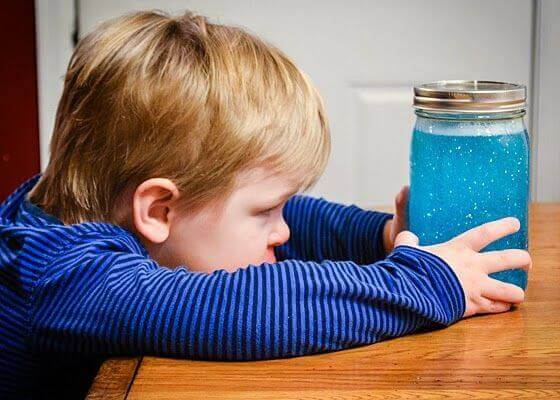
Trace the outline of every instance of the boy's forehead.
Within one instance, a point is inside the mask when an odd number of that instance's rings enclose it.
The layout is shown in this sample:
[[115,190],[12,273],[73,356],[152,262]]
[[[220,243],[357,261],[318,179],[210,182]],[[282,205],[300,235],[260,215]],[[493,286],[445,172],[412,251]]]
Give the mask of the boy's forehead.
[[248,186],[268,186],[272,184],[283,185],[291,187],[297,186],[298,182],[293,176],[276,172],[273,172],[264,168],[255,168],[243,173],[242,172],[239,180],[241,185]]
[[263,168],[256,168],[241,174],[239,181],[239,186],[240,190],[249,191],[254,191],[266,196],[276,195],[281,196],[291,191],[294,192],[298,190],[299,181],[292,176],[287,174],[275,173],[272,172]]

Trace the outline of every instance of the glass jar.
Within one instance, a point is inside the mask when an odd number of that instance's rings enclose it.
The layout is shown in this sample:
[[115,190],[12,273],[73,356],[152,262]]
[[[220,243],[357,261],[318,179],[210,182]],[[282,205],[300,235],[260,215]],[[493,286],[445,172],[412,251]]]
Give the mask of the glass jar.
[[[481,251],[499,250],[513,248],[528,249],[529,159],[529,138],[523,119],[526,108],[526,87],[519,85],[499,82],[477,81],[440,81],[414,87],[414,104],[416,119],[411,143],[410,170],[409,229],[418,236],[420,245],[427,245],[444,242],[467,230],[487,222],[509,216],[517,217],[522,225],[519,231],[492,243]],[[521,269],[513,269],[490,274],[493,278],[514,284],[525,290],[527,283],[527,273]]]

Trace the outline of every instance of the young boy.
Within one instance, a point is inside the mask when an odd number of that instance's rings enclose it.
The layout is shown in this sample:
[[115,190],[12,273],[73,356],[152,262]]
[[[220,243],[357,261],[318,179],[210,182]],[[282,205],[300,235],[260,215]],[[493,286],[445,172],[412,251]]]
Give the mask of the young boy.
[[396,216],[297,194],[313,186],[325,168],[330,148],[329,131],[321,99],[307,78],[281,51],[239,28],[215,24],[188,12],[179,18],[156,12],[139,12],[104,23],[79,42],[70,62],[56,119],[48,168],[21,185],[0,207],[0,397],[31,395],[50,381],[69,381],[61,372],[70,365],[77,372],[91,360],[110,356],[142,354],[216,360],[252,360],[302,355],[372,343],[425,328],[439,328],[476,313],[504,311],[523,300],[523,290],[487,277],[490,272],[531,265],[530,255],[521,249],[478,254],[487,244],[519,229],[518,220],[508,218],[483,225],[438,246],[420,247],[416,237],[406,229],[406,190],[399,197]]

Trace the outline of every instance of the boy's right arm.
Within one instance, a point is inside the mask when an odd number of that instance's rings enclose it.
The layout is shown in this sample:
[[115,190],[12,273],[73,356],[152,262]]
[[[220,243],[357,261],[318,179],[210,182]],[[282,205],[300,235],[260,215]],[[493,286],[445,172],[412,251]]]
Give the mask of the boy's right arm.
[[[453,270],[440,257],[410,246],[400,246],[385,259],[371,265],[358,265],[351,261],[325,261],[321,262],[288,260],[272,264],[252,265],[232,273],[221,270],[208,274],[191,272],[184,268],[170,270],[139,254],[115,250],[123,245],[116,239],[103,239],[104,243],[92,243],[91,250],[78,249],[78,254],[65,253],[55,260],[49,273],[36,287],[32,331],[37,350],[98,355],[147,354],[205,359],[243,360],[285,357],[340,349],[362,344],[367,344],[412,332],[421,327],[444,327],[460,319],[465,314],[465,294]],[[57,263],[71,263],[63,267]]]

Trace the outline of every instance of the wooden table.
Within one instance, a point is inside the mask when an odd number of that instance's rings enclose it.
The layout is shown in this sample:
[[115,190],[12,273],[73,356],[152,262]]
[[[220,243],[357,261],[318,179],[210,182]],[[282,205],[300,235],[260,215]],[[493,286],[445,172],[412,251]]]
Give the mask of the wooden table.
[[560,203],[532,204],[530,220],[530,248],[534,265],[530,275],[525,302],[510,312],[494,315],[484,315],[468,318],[441,330],[414,334],[348,350],[293,358],[251,362],[208,362],[150,357],[107,360],[100,370],[87,398],[138,399],[202,398],[207,399],[289,399],[444,398],[494,399],[499,398],[560,398]]

